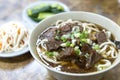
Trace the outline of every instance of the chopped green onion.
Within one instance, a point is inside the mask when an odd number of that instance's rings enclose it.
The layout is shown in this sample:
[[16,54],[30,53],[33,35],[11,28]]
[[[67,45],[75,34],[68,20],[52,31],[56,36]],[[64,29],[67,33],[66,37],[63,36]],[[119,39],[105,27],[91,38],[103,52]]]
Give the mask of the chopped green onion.
[[68,39],[62,36],[61,39],[63,42],[66,42],[67,40]]
[[74,39],[74,34],[72,32],[71,37],[71,39]]
[[58,52],[54,52],[56,51],[52,52],[46,52],[45,54],[49,57],[57,56],[58,54]]
[[59,55],[57,51],[56,53],[54,50],[53,54],[54,56],[58,56]]
[[78,46],[74,46],[76,47],[74,49],[76,54],[79,55],[81,54],[81,52]]
[[70,41],[67,41],[66,43],[66,47],[69,47],[70,45]]
[[87,52],[85,55],[86,59],[87,58],[90,56]]
[[79,46],[75,46],[74,50],[80,49],[79,48]]
[[56,40],[60,40],[60,37],[56,35],[55,38]]
[[100,46],[98,44],[94,44],[96,45],[93,45],[93,49],[98,50],[100,50]]
[[85,43],[87,43],[87,39],[82,39],[80,40],[82,44]]
[[80,39],[83,39],[88,37],[88,32],[87,31],[83,31],[80,35]]
[[67,42],[61,44],[60,46],[65,47],[69,47],[71,43],[69,42],[71,41],[67,41]]
[[78,49],[74,51],[76,52],[75,53],[78,55],[82,54],[81,53],[79,49]]
[[45,54],[49,57],[50,57],[54,56],[53,52],[46,52]]
[[79,33],[74,33],[74,36],[77,38],[79,38],[81,34]]
[[57,36],[60,32],[60,30],[56,30],[56,31]]
[[70,47],[74,47],[76,45],[74,44],[70,44]]
[[66,47],[66,43],[63,43],[59,45],[62,47]]

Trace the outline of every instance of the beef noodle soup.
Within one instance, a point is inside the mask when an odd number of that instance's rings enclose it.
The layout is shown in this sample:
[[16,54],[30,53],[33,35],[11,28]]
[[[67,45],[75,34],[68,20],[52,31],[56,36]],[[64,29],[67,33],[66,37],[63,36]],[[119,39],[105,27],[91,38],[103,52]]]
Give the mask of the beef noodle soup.
[[111,32],[100,26],[96,24],[88,22],[74,20],[68,19],[70,20],[62,21],[64,20],[59,20],[51,27],[42,32],[38,38],[37,42],[36,43],[37,47],[37,51],[39,55],[42,62],[50,67],[51,67],[57,70],[66,72],[75,73],[84,73],[98,71],[103,70],[109,67],[110,67],[113,62],[117,57],[119,52],[118,53],[119,49],[116,46],[114,42],[115,40],[114,36],[111,33]]

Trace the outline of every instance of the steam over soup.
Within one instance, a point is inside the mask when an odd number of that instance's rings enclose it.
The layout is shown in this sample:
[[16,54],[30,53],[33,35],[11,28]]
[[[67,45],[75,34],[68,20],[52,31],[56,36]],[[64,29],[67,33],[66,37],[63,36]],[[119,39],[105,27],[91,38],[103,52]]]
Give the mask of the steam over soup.
[[88,22],[73,20],[70,19],[66,21],[60,20],[58,20],[53,27],[50,27],[40,34],[36,43],[37,47],[37,51],[39,55],[42,62],[50,67],[54,68],[54,69],[66,72],[75,73],[84,73],[97,71],[105,69],[111,66],[111,65],[118,55],[118,49],[113,41],[115,41],[115,39],[111,32],[100,26],[99,25]]

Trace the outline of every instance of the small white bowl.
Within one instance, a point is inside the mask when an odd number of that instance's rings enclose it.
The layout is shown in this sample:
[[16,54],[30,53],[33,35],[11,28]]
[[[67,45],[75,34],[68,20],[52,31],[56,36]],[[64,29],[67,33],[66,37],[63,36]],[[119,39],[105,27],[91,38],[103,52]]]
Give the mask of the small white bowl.
[[63,7],[66,12],[69,11],[70,11],[68,7],[67,8],[67,4],[66,6],[65,4],[58,1],[39,1],[34,3],[33,3],[27,6],[23,11],[23,12],[22,16],[24,21],[32,27],[34,27],[38,22],[33,21],[27,14],[27,10],[30,8],[34,7],[34,6],[46,3],[47,4],[58,4],[62,6],[63,6]]
[[[7,58],[9,58],[19,56],[24,54],[28,52],[29,52],[29,48],[28,45],[26,46],[22,49],[21,49],[18,51],[4,52],[0,52],[0,57]],[[1,26],[0,27],[4,27],[6,25],[11,23],[15,23],[19,25],[20,27],[20,25],[25,27],[28,31],[29,33],[29,37],[30,35],[30,31],[31,31],[23,22],[15,21],[11,21],[7,22]]]
[[118,57],[110,67],[104,70],[94,72],[86,73],[69,73],[55,70],[55,69],[49,67],[43,63],[42,62],[40,59],[38,54],[36,50],[36,42],[38,38],[38,37],[40,34],[42,32],[52,24],[56,22],[58,20],[68,20],[66,19],[80,20],[94,23],[100,25],[105,28],[112,32],[116,39],[116,40],[120,41],[120,35],[119,37],[120,31],[120,27],[115,23],[111,20],[103,16],[96,14],[88,12],[64,12],[66,13],[61,13],[51,17],[47,18],[42,21],[35,27],[30,36],[29,43],[29,48],[32,55],[38,62],[39,63],[45,67],[50,73],[50,74],[58,80],[97,80],[101,79],[104,74],[104,73],[118,65],[120,62],[120,52]]
[[26,47],[25,48],[19,51],[18,51],[13,52],[5,53],[6,52],[0,53],[0,57],[7,58],[14,57],[25,54],[26,53],[30,50],[28,49],[30,48]]

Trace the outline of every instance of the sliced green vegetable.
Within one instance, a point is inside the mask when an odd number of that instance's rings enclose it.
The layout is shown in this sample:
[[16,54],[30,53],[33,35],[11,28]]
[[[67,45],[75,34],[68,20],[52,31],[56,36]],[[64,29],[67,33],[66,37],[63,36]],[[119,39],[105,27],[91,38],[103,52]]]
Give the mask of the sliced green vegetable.
[[28,16],[33,20],[37,22],[38,22],[45,18],[49,16],[51,16],[57,13],[63,12],[64,10],[64,9],[61,5],[57,4],[41,4],[39,5],[38,5],[28,9],[27,12]]
[[43,19],[39,19],[34,17],[30,17],[31,19],[37,22],[41,21]]
[[47,5],[38,9],[32,9],[32,15],[37,15],[42,12],[50,12],[51,7],[49,6],[51,5]]
[[38,19],[42,19],[41,20],[50,16],[54,15],[54,13],[42,12],[43,13],[39,13],[38,18]]
[[57,4],[52,4],[51,7],[53,8],[57,8],[59,10],[64,10],[64,9],[61,5]]

